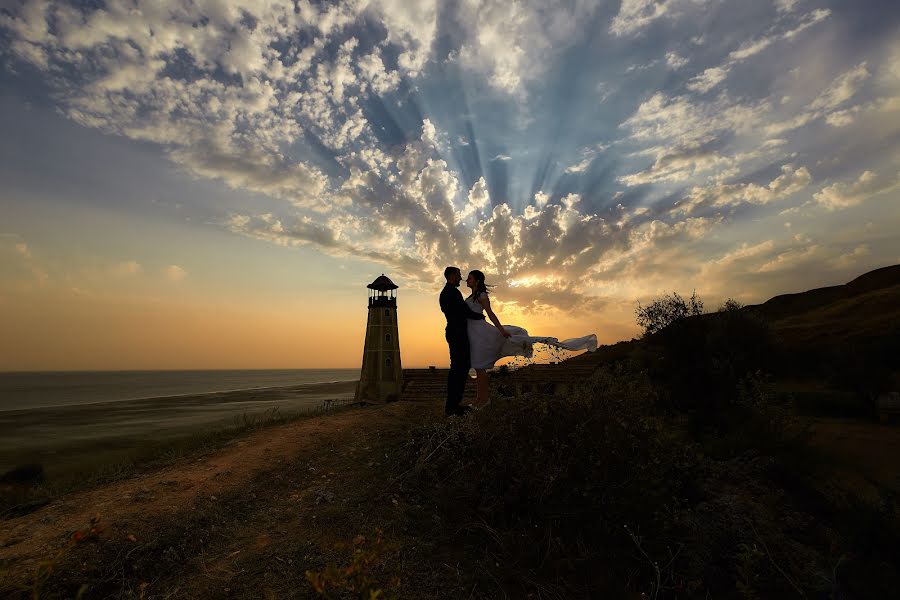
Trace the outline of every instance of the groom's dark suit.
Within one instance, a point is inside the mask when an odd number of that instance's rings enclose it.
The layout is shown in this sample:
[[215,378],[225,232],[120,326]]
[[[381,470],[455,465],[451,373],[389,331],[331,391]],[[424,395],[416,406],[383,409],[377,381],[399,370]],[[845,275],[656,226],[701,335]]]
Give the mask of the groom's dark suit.
[[443,289],[440,295],[440,307],[447,320],[446,337],[450,352],[450,369],[448,377],[447,396],[445,411],[446,415],[463,414],[461,404],[470,367],[470,352],[467,325],[468,319],[484,319],[483,315],[474,312],[468,308],[458,288],[448,283]]

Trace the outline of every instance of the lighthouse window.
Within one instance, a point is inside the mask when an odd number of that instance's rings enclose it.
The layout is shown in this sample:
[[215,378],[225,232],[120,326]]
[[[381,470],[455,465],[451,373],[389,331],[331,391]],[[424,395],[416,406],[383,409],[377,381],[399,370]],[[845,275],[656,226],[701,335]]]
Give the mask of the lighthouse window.
[[384,311],[384,315],[389,317],[390,315],[390,311],[389,309],[385,309]]
[[385,367],[389,368],[392,367],[392,361],[391,357],[386,357],[385,360]]
[[387,343],[391,342],[391,334],[387,333],[389,334],[385,334],[385,339],[383,340]]

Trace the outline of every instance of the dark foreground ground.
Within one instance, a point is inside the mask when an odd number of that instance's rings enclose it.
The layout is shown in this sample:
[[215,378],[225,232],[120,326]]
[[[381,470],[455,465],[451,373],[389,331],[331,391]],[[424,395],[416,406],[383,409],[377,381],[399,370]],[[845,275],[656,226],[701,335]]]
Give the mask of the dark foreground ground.
[[[417,598],[510,598],[511,582],[496,579],[498,572],[515,572],[515,565],[501,565],[470,545],[472,532],[491,538],[490,516],[476,513],[448,518],[447,506],[428,503],[428,492],[408,486],[410,473],[440,456],[445,437],[424,442],[431,450],[411,465],[409,444],[448,432],[438,403],[402,402],[387,405],[355,408],[254,431],[218,450],[190,455],[174,465],[63,497],[30,514],[1,522],[0,533],[0,597],[63,597],[220,598],[257,598],[368,597],[371,590],[381,590],[382,597]],[[896,486],[900,427],[820,418],[812,423],[813,444],[821,447],[835,466],[835,478],[826,485],[850,488],[877,485]],[[490,412],[469,417],[463,428],[492,420]],[[635,582],[628,597],[640,598],[640,589],[657,589],[650,583]],[[531,597],[560,597],[545,591],[535,582]]]
[[0,536],[1,596],[75,597],[83,585],[87,597],[277,598],[318,596],[305,572],[324,572],[327,566],[349,566],[363,554],[369,562],[362,570],[380,587],[390,588],[403,597],[463,598],[471,593],[472,565],[463,566],[446,540],[422,534],[440,529],[440,519],[425,506],[409,504],[397,491],[396,455],[411,430],[443,417],[438,407],[417,403],[398,403],[384,406],[359,408],[260,430],[216,452],[186,458],[181,464],[62,498],[31,514],[3,522]]

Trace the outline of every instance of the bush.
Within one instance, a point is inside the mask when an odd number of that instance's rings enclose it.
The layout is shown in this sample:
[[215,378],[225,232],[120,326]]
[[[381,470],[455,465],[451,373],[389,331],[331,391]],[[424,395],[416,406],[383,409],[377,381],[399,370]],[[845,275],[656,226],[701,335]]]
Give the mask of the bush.
[[642,306],[639,302],[635,312],[637,324],[643,328],[645,336],[651,335],[664,329],[677,321],[686,317],[699,315],[703,313],[703,303],[694,291],[688,302],[684,300],[681,296],[674,292],[670,295],[664,295],[656,299],[646,306]]
[[495,565],[493,577],[505,583],[510,597],[525,597],[530,593],[563,597],[620,596],[628,589],[655,593],[662,589],[688,585],[678,574],[678,559],[667,553],[677,546],[672,538],[686,477],[697,460],[690,446],[676,441],[651,414],[655,395],[645,375],[630,367],[603,368],[581,389],[562,398],[536,393],[513,398],[501,407],[496,404],[505,401],[495,397],[493,410],[477,413],[475,419],[454,419],[436,426],[410,445],[411,482],[428,504],[436,504],[451,523],[461,524],[466,540]]
[[744,304],[732,298],[727,298],[724,302],[719,308],[717,312],[728,312],[741,310],[744,306]]
[[774,346],[769,324],[754,311],[740,310],[712,314],[696,319],[678,321],[646,341],[641,350],[640,357],[644,362],[664,408],[671,411],[690,414],[695,434],[717,430],[729,426],[739,383],[750,374],[758,372],[770,372],[773,366]]
[[799,426],[793,414],[793,408],[786,398],[777,395],[770,377],[760,372],[749,374],[738,382],[735,395],[729,399],[728,404],[720,412],[719,426],[715,433],[706,440],[704,446],[714,457],[728,459],[739,456],[749,451],[764,456],[779,456],[789,450],[793,451],[807,442],[807,430]]
[[[741,380],[730,397],[731,427],[706,440],[713,453],[703,454],[679,429],[653,416],[656,392],[647,375],[632,363],[600,369],[581,389],[567,395],[527,394],[506,401],[495,396],[493,408],[462,419],[453,419],[428,427],[408,445],[404,461],[408,474],[401,484],[415,503],[435,508],[443,530],[432,533],[461,548],[471,562],[475,585],[483,596],[582,598],[588,597],[721,598],[840,597],[845,589],[857,592],[853,597],[881,597],[897,583],[896,560],[885,550],[899,541],[893,503],[878,511],[844,510],[817,494],[815,476],[802,445],[787,446],[797,439],[788,409],[778,401],[767,378],[753,373]],[[875,543],[871,533],[877,523],[885,525]],[[865,522],[855,523],[848,518],[866,514]],[[831,529],[837,517],[841,531]]]

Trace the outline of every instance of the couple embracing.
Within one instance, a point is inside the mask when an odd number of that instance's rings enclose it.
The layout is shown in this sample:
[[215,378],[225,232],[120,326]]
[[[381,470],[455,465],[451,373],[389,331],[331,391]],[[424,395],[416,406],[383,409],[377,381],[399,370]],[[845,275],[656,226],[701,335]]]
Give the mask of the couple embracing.
[[[448,378],[445,412],[447,416],[464,414],[472,408],[461,404],[470,367],[475,369],[477,388],[475,407],[483,407],[489,403],[489,376],[487,370],[493,367],[496,361],[505,356],[533,356],[533,343],[541,343],[563,349],[595,351],[597,347],[596,334],[560,341],[555,338],[530,336],[526,330],[520,327],[502,324],[491,308],[489,294],[482,271],[474,270],[469,273],[465,283],[472,293],[465,300],[458,288],[462,280],[461,272],[458,267],[450,266],[443,272],[447,282],[440,295],[440,307],[447,320],[446,337],[450,352],[450,370]],[[485,318],[485,311],[493,324],[488,323]]]

